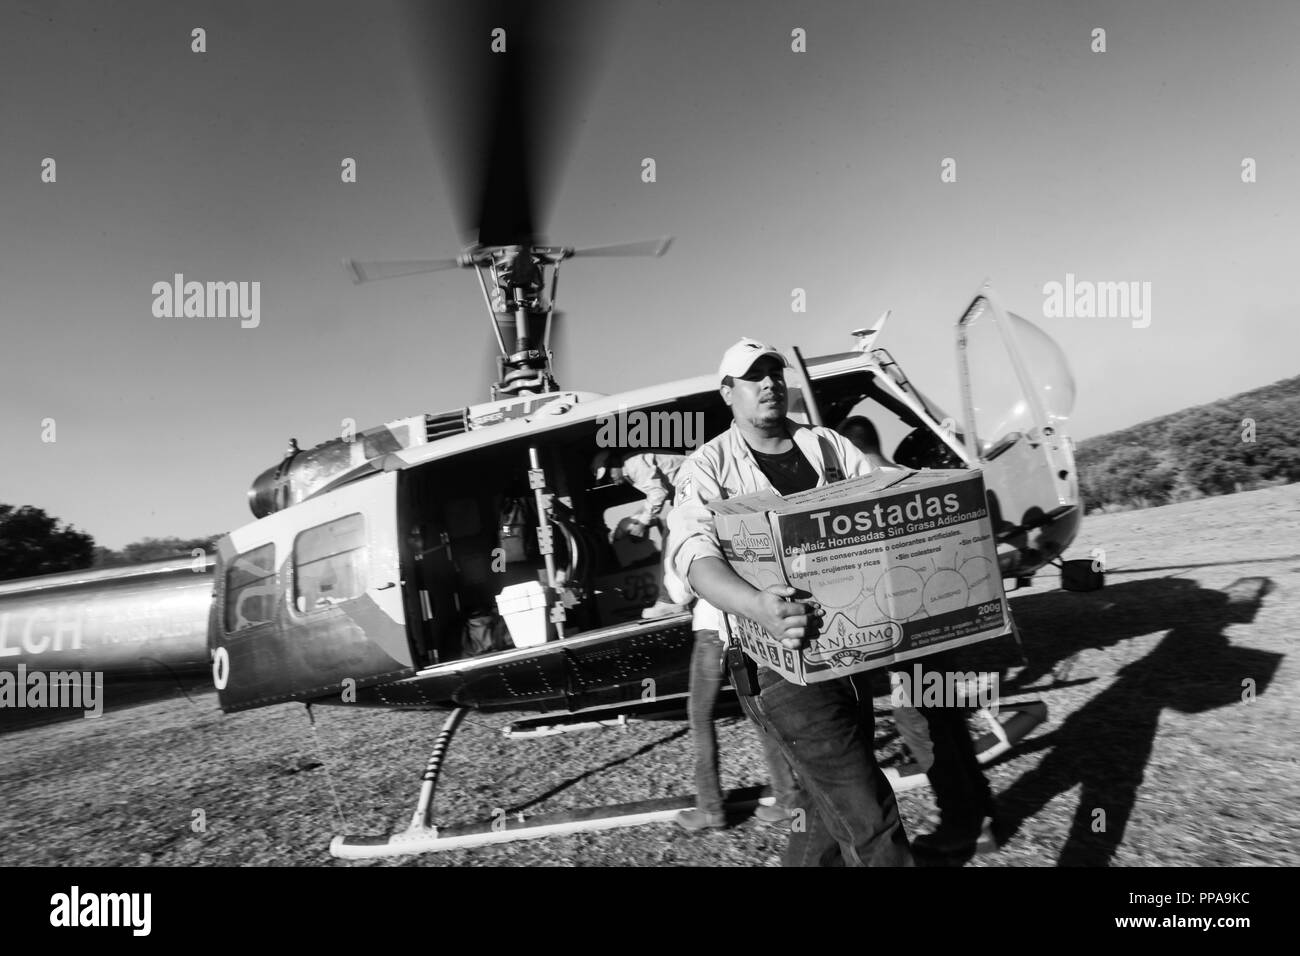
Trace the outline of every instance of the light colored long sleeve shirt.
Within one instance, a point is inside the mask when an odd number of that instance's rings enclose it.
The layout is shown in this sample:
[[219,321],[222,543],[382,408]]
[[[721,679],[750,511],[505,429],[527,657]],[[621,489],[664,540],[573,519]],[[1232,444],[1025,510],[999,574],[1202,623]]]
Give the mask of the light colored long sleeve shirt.
[[686,460],[686,456],[667,452],[645,452],[628,455],[622,463],[624,479],[632,484],[645,498],[644,508],[636,517],[642,524],[649,524],[656,518],[660,517],[665,505],[673,499],[675,480],[681,466]]
[[[725,559],[708,504],[713,501],[773,488],[754,458],[737,425],[733,422],[729,429],[702,446],[686,459],[677,472],[675,505],[667,520],[669,546],[668,565],[693,596],[699,596],[690,586],[688,574],[692,561],[702,557],[716,557]],[[869,475],[873,469],[867,458],[842,436],[827,428],[806,426],[786,420],[793,441],[818,474],[818,487],[846,478]],[[695,630],[722,630],[723,614],[703,600],[698,600],[692,625]]]

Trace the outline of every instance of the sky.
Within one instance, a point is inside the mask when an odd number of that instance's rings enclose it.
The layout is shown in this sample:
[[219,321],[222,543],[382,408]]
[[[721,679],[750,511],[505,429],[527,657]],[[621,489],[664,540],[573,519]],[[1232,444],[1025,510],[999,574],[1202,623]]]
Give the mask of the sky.
[[[1300,4],[1277,2],[671,2],[618,4],[544,231],[551,242],[580,246],[674,235],[663,259],[596,259],[565,264],[559,299],[568,327],[556,368],[563,386],[607,393],[712,372],[723,349],[744,334],[816,354],[847,350],[851,330],[894,310],[880,341],[940,404],[958,409],[953,324],[985,278],[1006,307],[1038,325],[1066,350],[1079,395],[1068,429],[1078,440],[1298,374],[1300,343],[1294,270],[1299,217]],[[247,524],[246,488],[296,437],[303,448],[336,436],[345,417],[361,426],[486,401],[487,320],[474,276],[460,270],[353,287],[339,260],[452,256],[462,248],[437,136],[428,129],[399,4],[378,2],[0,1],[0,458],[0,503],[37,506],[113,548],[149,536],[203,536]],[[178,272],[188,280],[261,282],[260,325],[242,329],[238,319],[155,317],[153,286]],[[1149,319],[1047,314],[1047,285],[1076,281],[1150,283]],[[342,158],[357,160],[357,182],[341,183]],[[193,28],[206,30],[207,52],[191,51]],[[805,290],[806,312],[792,312],[793,289]],[[792,51],[792,30],[805,30],[806,51]],[[644,158],[655,159],[655,182],[641,180]],[[55,159],[56,181],[41,181],[45,158]]]

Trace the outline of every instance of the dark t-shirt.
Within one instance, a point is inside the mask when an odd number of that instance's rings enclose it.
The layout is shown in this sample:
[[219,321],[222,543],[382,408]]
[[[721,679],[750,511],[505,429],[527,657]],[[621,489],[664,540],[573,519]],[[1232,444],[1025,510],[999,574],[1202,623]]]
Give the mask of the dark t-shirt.
[[779,454],[770,454],[762,453],[750,448],[756,462],[775,490],[782,496],[815,488],[819,480],[817,472],[796,444],[789,451]]

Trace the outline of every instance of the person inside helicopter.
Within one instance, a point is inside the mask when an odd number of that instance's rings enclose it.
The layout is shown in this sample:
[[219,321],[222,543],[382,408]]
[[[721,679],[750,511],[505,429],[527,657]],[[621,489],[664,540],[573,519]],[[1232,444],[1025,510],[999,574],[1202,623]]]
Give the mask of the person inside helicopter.
[[[643,506],[639,512],[620,521],[612,536],[615,542],[624,537],[643,542],[652,527],[658,527],[663,537],[662,553],[667,554],[666,508],[670,506],[675,494],[674,479],[686,456],[677,452],[656,450],[626,452],[614,449],[601,449],[592,460],[591,470],[594,480],[630,483],[644,496]],[[689,605],[681,588],[669,569],[665,566],[663,580],[668,599],[658,598],[653,605],[642,612],[642,619],[655,619],[685,612]]]
[[870,419],[862,415],[856,415],[845,419],[838,427],[837,431],[852,442],[870,462],[873,470],[896,469],[900,467],[883,456],[878,432]]

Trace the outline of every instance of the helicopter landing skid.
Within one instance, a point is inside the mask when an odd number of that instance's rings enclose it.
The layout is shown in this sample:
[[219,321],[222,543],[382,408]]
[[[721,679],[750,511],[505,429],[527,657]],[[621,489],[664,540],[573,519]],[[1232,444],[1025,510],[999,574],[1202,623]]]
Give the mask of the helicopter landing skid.
[[[502,811],[491,820],[446,827],[413,828],[386,838],[336,837],[330,847],[331,855],[346,859],[368,859],[470,848],[544,837],[669,822],[681,811],[696,806],[695,795],[689,795],[526,816],[522,813],[510,815]],[[752,787],[730,792],[724,807],[732,824],[742,822],[758,805],[771,805],[774,801],[767,788]]]
[[[515,841],[673,821],[679,811],[697,806],[694,794],[541,814],[529,817],[522,812],[497,811],[491,820],[443,827],[432,824],[433,795],[442,763],[451,740],[466,711],[462,707],[451,714],[437,736],[423,775],[417,808],[407,829],[387,837],[336,836],[330,844],[330,854],[341,859],[372,859],[478,847]],[[1047,718],[1047,704],[1039,699],[1000,705],[1001,719],[986,712],[980,712],[990,729],[974,743],[981,765],[999,758]],[[752,787],[728,792],[725,807],[731,822],[738,822],[757,806],[774,803],[769,788]],[[926,774],[918,771],[907,773],[892,766],[884,771],[896,794],[930,784]]]
[[[688,693],[679,693],[645,700],[590,708],[584,710],[546,713],[514,720],[501,731],[506,739],[526,739],[617,727],[626,727],[630,724],[655,719],[666,719],[675,716],[684,719],[687,711]],[[715,708],[715,718],[736,707],[729,708],[723,703]]]

